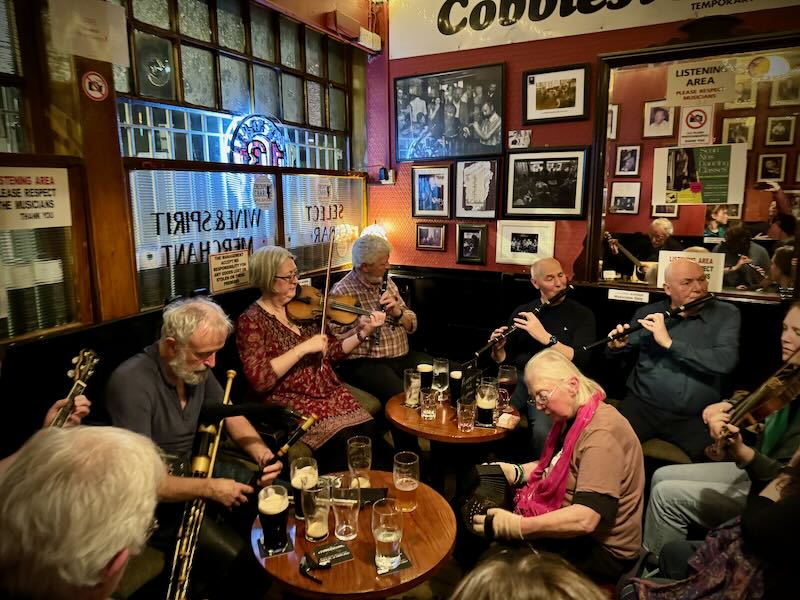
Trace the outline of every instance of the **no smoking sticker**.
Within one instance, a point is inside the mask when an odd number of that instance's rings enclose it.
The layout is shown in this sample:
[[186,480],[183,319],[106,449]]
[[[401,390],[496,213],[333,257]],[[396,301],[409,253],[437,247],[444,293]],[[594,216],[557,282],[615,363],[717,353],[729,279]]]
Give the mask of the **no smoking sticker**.
[[81,86],[84,93],[91,100],[99,102],[104,100],[108,97],[109,89],[108,83],[102,75],[93,71],[85,73],[82,77],[81,82]]

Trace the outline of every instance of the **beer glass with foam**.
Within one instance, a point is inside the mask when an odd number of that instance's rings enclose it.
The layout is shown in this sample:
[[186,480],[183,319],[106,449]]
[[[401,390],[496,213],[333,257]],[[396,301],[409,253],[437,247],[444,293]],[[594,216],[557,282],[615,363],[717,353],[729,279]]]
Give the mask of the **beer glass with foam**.
[[286,488],[280,485],[271,485],[264,488],[259,492],[258,501],[259,516],[263,534],[264,549],[269,553],[279,552],[284,549],[287,543],[288,493]]
[[396,454],[394,458],[393,475],[393,481],[396,492],[396,497],[398,504],[403,512],[411,512],[417,507],[416,491],[419,484],[420,474],[419,456],[413,452],[408,451],[404,451]]
[[497,406],[498,394],[498,389],[496,381],[492,382],[486,380],[492,378],[483,378],[478,386],[476,394],[476,424],[483,427],[493,427],[495,422],[495,414]]
[[329,513],[331,501],[331,480],[327,477],[321,477],[313,487],[302,490],[302,503],[305,520],[305,539],[311,542],[318,542],[327,538],[329,533]]
[[295,512],[296,519],[304,519],[304,512],[301,500],[301,493],[303,489],[309,489],[317,484],[318,480],[318,468],[316,460],[310,457],[300,457],[293,461],[290,468],[290,479],[292,487]]

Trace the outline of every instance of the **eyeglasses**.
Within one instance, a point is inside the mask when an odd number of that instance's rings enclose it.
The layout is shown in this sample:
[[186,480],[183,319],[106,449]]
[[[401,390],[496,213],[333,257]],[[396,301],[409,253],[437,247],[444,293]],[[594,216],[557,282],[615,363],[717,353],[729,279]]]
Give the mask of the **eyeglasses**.
[[555,391],[559,386],[561,382],[557,382],[554,387],[550,390],[537,393],[533,398],[529,397],[528,402],[529,405],[546,406],[550,398]]
[[299,280],[299,275],[298,271],[295,271],[287,275],[282,276],[278,275],[275,275],[275,278],[290,282],[295,280]]

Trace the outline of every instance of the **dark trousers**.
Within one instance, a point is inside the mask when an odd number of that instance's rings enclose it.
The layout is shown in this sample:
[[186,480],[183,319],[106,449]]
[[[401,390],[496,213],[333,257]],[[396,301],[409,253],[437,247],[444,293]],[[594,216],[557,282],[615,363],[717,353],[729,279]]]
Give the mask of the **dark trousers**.
[[619,410],[629,421],[641,443],[657,437],[678,446],[695,462],[702,462],[706,460],[704,453],[705,448],[713,442],[700,415],[692,416],[679,415],[661,409],[651,404],[644,402],[630,392],[620,404]]
[[432,363],[432,357],[424,353],[410,350],[406,355],[394,358],[358,358],[342,360],[337,366],[337,372],[342,380],[377,397],[384,406],[391,397],[404,392],[404,369],[415,369],[419,363]]

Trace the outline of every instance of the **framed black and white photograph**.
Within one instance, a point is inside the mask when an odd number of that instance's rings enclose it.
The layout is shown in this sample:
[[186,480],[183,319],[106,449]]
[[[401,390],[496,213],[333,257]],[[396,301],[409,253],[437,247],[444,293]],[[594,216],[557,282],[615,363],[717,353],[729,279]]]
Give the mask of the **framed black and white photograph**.
[[795,134],[796,116],[781,116],[779,117],[768,117],[767,121],[765,145],[792,145],[794,142]]
[[631,146],[618,146],[617,149],[615,175],[622,176],[639,176],[639,168],[641,149],[641,145],[633,145]]
[[787,154],[762,154],[758,156],[757,173],[757,181],[770,181],[783,182],[785,175],[787,158]]
[[417,237],[416,238],[416,249],[420,250],[437,251],[446,251],[446,224],[430,223],[417,223],[416,228]]
[[584,192],[586,176],[587,148],[572,148],[539,150],[508,154],[506,197],[504,215],[510,217],[546,216],[561,218],[581,218],[585,212]]
[[772,84],[769,104],[771,107],[778,106],[785,106],[800,105],[800,74],[793,73],[786,76],[772,80]]
[[731,143],[746,143],[748,149],[752,149],[753,145],[754,134],[756,119],[755,115],[746,117],[724,118],[722,130],[722,143],[728,144]]
[[454,186],[455,198],[455,218],[493,219],[497,217],[498,192],[500,172],[498,158],[460,161],[455,163],[455,182]]
[[725,109],[754,108],[756,105],[756,89],[754,80],[747,74],[736,74],[734,86],[735,94],[735,98],[733,102],[727,102],[723,105]]
[[399,78],[394,80],[396,149],[397,161],[408,161],[502,154],[503,148],[503,119],[504,101],[503,64],[497,64],[453,71]]
[[608,213],[617,214],[638,214],[641,186],[641,182],[613,182],[611,188],[611,192],[608,209]]
[[523,122],[527,124],[547,121],[580,120],[588,117],[588,84],[589,64],[582,64],[527,71],[523,75],[523,105],[524,109]]
[[450,218],[449,166],[412,166],[412,217],[437,217]]
[[555,222],[523,221],[499,220],[497,224],[496,255],[496,262],[529,266],[538,259],[553,256],[555,243]]
[[531,129],[526,129],[522,130],[508,130],[508,149],[518,149],[530,147],[531,141]]
[[619,104],[608,104],[607,127],[607,140],[617,140],[617,126],[619,115]]
[[646,138],[661,137],[670,137],[674,135],[675,117],[675,107],[667,104],[665,99],[645,102],[644,107],[644,111],[643,132],[642,137]]
[[456,241],[457,259],[456,263],[467,264],[485,264],[486,260],[487,238],[488,230],[486,225],[457,224],[457,237]]
[[729,219],[740,219],[740,210],[741,204],[728,204],[727,207],[728,215]]
[[653,204],[651,207],[651,217],[678,218],[679,210],[679,205],[675,204],[665,205],[660,205]]

